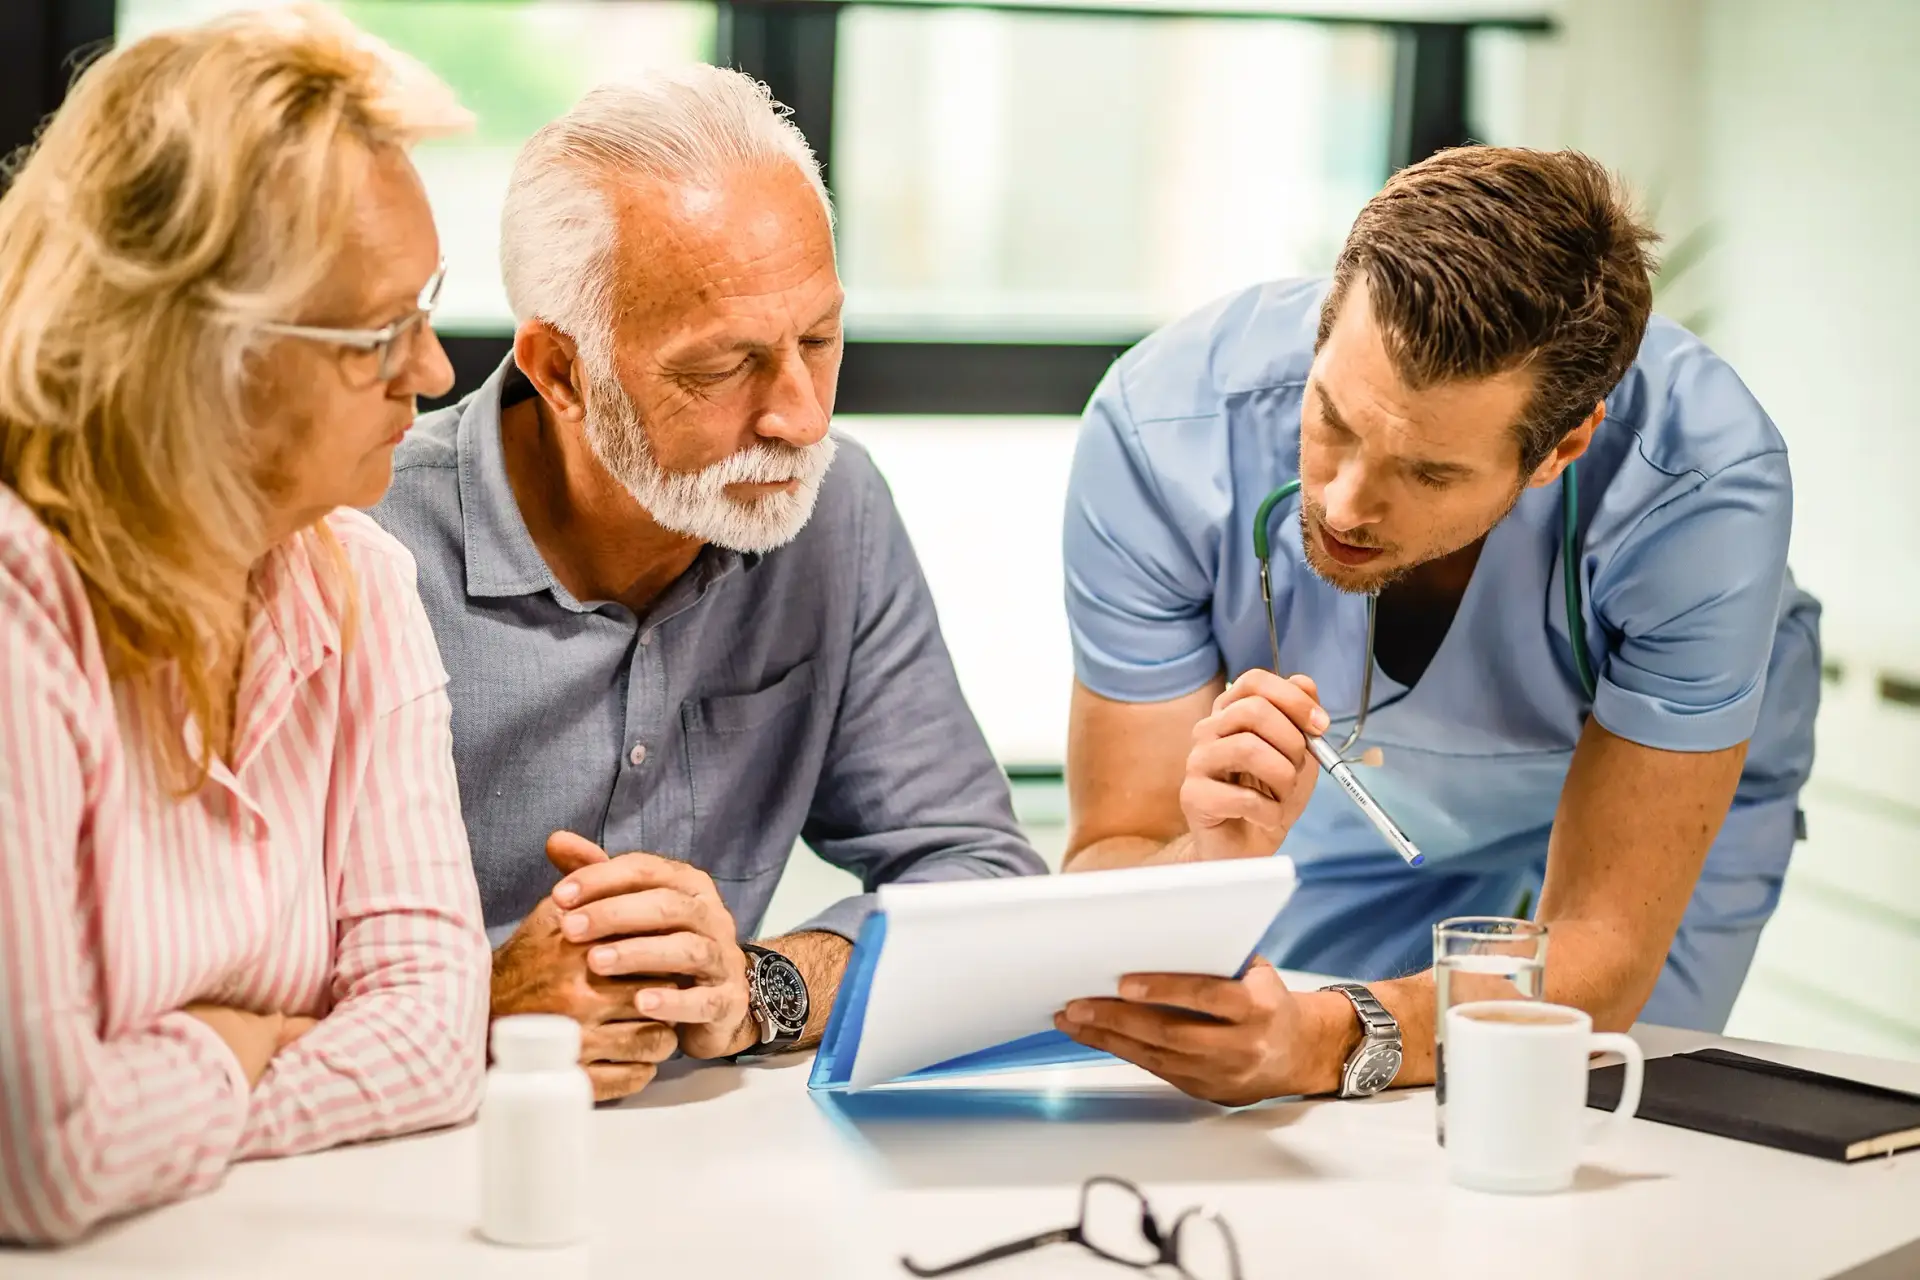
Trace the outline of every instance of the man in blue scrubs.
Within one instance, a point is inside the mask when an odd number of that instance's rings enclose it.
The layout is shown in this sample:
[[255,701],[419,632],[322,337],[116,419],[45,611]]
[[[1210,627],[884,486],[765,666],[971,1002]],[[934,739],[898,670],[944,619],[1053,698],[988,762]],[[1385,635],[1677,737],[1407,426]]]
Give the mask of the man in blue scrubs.
[[[1150,975],[1062,1011],[1061,1029],[1219,1101],[1380,1088],[1355,1066],[1378,1043],[1401,1042],[1397,1084],[1431,1081],[1434,1037],[1429,927],[1450,915],[1532,913],[1550,925],[1548,998],[1585,1007],[1603,1028],[1646,1020],[1709,1029],[1725,1024],[1794,846],[1819,690],[1818,607],[1786,570],[1792,494],[1785,442],[1734,372],[1685,329],[1650,316],[1650,241],[1600,166],[1578,154],[1465,147],[1401,171],[1357,219],[1330,281],[1280,282],[1229,297],[1160,331],[1115,364],[1088,408],[1074,466],[1065,530],[1068,606],[1077,663],[1067,772],[1073,805],[1069,869],[1288,853],[1301,871],[1273,963],[1364,980],[1365,990],[1292,992],[1263,964],[1238,981]],[[1370,595],[1378,612],[1369,716],[1348,758],[1379,749],[1360,778],[1427,855],[1419,868],[1403,864],[1336,786],[1321,787],[1303,733],[1342,743],[1360,711]],[[1264,497],[1294,479],[1301,487],[1270,513],[1272,603],[1284,679],[1274,674],[1253,531]]]

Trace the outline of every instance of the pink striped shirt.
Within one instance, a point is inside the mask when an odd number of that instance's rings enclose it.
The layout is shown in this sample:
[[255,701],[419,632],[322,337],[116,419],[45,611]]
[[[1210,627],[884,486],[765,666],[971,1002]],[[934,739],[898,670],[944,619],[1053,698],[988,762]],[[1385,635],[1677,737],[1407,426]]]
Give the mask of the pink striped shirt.
[[[0,485],[0,1087],[0,1240],[68,1241],[102,1218],[207,1190],[234,1159],[282,1155],[460,1121],[476,1107],[483,1069],[490,963],[452,768],[445,673],[416,593],[410,555],[362,513],[342,510],[329,519],[353,569],[360,611],[350,645],[320,591],[305,537],[275,551],[265,563],[244,666],[232,770],[218,762],[200,792],[177,801],[109,677],[79,573],[23,503]],[[251,1092],[237,1059],[213,1030],[180,1009],[198,1001],[323,1019],[280,1053]]]

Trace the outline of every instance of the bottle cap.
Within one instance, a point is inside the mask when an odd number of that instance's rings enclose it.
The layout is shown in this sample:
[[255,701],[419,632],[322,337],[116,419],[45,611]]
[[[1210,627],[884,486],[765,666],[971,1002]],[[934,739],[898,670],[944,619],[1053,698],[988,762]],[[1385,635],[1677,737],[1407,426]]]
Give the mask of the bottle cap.
[[569,1067],[578,1063],[581,1041],[580,1028],[574,1020],[564,1016],[548,1014],[522,1014],[499,1018],[492,1023],[491,1043],[495,1066],[511,1070],[537,1070]]

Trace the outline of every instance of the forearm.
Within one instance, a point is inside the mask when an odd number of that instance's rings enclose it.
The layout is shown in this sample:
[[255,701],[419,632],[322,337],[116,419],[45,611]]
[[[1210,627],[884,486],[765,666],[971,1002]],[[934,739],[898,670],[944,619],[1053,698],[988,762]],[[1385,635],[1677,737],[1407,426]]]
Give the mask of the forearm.
[[431,975],[418,989],[387,989],[351,999],[276,1056],[256,1091],[238,1154],[241,1158],[284,1156],[455,1123],[469,1116],[477,1106],[484,1068],[485,1001],[472,975]]
[[490,956],[465,892],[458,892],[440,910],[424,905],[356,919],[345,931],[336,963],[334,1008],[313,1027],[275,1055],[257,1088],[240,1152],[241,1157],[282,1156],[459,1122],[476,1109],[484,1070]]
[[[0,1240],[45,1245],[73,1240],[101,1219],[203,1191],[222,1176],[244,1124],[249,1088],[247,1073],[217,1031],[180,1009],[106,1035],[111,1018],[97,1002],[136,1001],[144,979],[178,970],[188,950],[168,933],[165,913],[117,912],[103,903],[100,876],[83,874],[77,834],[95,828],[97,795],[80,761],[100,761],[98,741],[84,748],[70,737],[74,726],[94,718],[82,707],[89,677],[49,642],[61,626],[0,569],[0,682],[15,693],[0,721]],[[168,861],[165,845],[123,854],[156,866]]]
[[[1650,960],[1629,932],[1603,921],[1565,920],[1552,923],[1545,1000],[1586,1010],[1599,1030],[1625,1030],[1632,1024],[1659,974],[1659,955]],[[1301,993],[1303,1052],[1297,1077],[1287,1091],[1307,1094],[1332,1092],[1339,1087],[1341,1069],[1360,1039],[1360,1025],[1349,1000],[1338,992]],[[1434,1082],[1436,992],[1431,970],[1408,977],[1366,985],[1400,1024],[1403,1059],[1394,1087],[1413,1087]]]
[[[240,1152],[243,1157],[281,1156],[458,1122],[476,1109],[483,1075],[491,959],[460,811],[451,755],[448,700],[437,683],[383,715],[363,766],[367,783],[344,838],[329,1009],[315,1026],[276,1054],[256,1090]],[[438,663],[423,615],[412,630],[410,664],[423,681],[437,677]]]
[[1595,919],[1564,919],[1550,922],[1549,963],[1546,970],[1546,1000],[1585,1009],[1592,1017],[1597,1031],[1625,1031],[1635,1022],[1662,970],[1672,931],[1661,938],[1642,938],[1641,931],[1617,922]]
[[103,1042],[17,1026],[0,1042],[13,1044],[24,1055],[0,1054],[0,1073],[9,1083],[0,1107],[0,1178],[0,1240],[53,1245],[73,1240],[103,1219],[202,1192],[216,1184],[233,1156],[247,1112],[247,1082],[231,1052],[212,1029],[186,1013],[167,1014],[147,1030]]
[[1191,834],[1182,834],[1169,841],[1140,836],[1113,836],[1091,842],[1081,847],[1070,849],[1063,862],[1062,871],[1078,872],[1158,865],[1185,862],[1193,859]]
[[764,941],[760,945],[779,952],[793,962],[806,981],[810,1007],[806,1028],[796,1048],[809,1048],[817,1045],[823,1036],[852,947],[845,937],[825,931],[803,931]]
[[[1589,719],[1562,794],[1550,841],[1547,874],[1535,918],[1550,928],[1545,999],[1589,1012],[1597,1029],[1624,1031],[1637,1019],[1657,980],[1708,849],[1724,818],[1745,759],[1745,744],[1705,754],[1658,751],[1620,739]],[[1435,990],[1430,972],[1369,986],[1401,1024],[1404,1060],[1396,1085],[1431,1083],[1434,1072]],[[1344,1051],[1329,1036],[1313,1042],[1300,1074],[1323,1079],[1328,1065],[1358,1042],[1357,1021],[1349,1014],[1349,1039]]]
[[[1436,993],[1431,970],[1402,978],[1367,984],[1369,990],[1399,1023],[1402,1042],[1402,1063],[1392,1087],[1412,1087],[1432,1084],[1435,1077],[1435,1023]],[[1351,1001],[1341,992],[1322,992],[1311,997],[1318,1001],[1339,1001],[1338,1006],[1330,1007],[1329,1016],[1335,1016],[1342,1035],[1331,1068],[1336,1074],[1334,1088],[1347,1057],[1360,1042],[1361,1028]]]

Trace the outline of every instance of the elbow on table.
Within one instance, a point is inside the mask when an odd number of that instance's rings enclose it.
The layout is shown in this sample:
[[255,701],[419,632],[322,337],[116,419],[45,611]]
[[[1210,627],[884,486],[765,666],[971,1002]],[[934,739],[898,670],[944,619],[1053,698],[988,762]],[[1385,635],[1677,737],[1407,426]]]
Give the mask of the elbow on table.
[[484,1022],[481,1033],[459,1048],[449,1059],[454,1065],[437,1105],[432,1106],[423,1127],[434,1128],[457,1125],[469,1120],[476,1114],[483,1094],[486,1065]]
[[471,1118],[478,1109],[484,1087],[489,1020],[484,1001],[477,1010],[446,1021],[435,1038],[439,1043],[425,1046],[430,1061],[443,1067],[443,1074],[437,1074],[422,1099],[422,1112],[418,1114],[416,1127],[424,1129],[457,1125]]
[[23,1138],[12,1133],[0,1138],[7,1148],[0,1156],[0,1243],[34,1247],[56,1247],[75,1243],[102,1221],[166,1197],[132,1197],[124,1178],[106,1171],[101,1153],[62,1154],[56,1133],[48,1132]]
[[401,1067],[394,1094],[388,1098],[376,1128],[386,1135],[448,1127],[468,1120],[477,1112],[484,1085],[488,1033],[492,955],[476,926],[470,950],[413,989],[383,992],[378,1020],[393,1034],[388,1042]]
[[304,1135],[257,1128],[244,1153],[249,1156],[280,1156],[347,1143],[412,1135],[459,1125],[476,1114],[483,1089],[485,1069],[484,1032],[472,1034],[442,1022],[429,1026],[424,1018],[390,1049],[382,1064],[364,1064],[369,1070],[359,1083],[370,1106],[357,1122]]
[[72,1244],[83,1238],[104,1215],[85,1214],[51,1217],[17,1216],[9,1211],[0,1211],[0,1245],[21,1246],[29,1248],[56,1248]]

